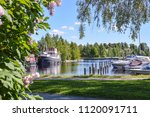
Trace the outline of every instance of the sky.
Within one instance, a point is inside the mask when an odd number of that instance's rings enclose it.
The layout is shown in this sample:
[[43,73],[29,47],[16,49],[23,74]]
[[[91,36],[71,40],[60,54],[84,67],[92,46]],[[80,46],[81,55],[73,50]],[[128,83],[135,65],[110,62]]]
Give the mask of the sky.
[[[109,31],[110,32],[106,31],[103,27],[98,28],[93,24],[90,25],[92,26],[88,26],[86,27],[85,36],[83,39],[79,39],[79,26],[80,22],[78,22],[77,17],[77,11],[76,0],[62,0],[62,6],[60,7],[56,7],[54,16],[50,16],[49,13],[49,11],[45,8],[44,7],[45,16],[49,16],[50,17],[48,21],[48,22],[50,25],[51,29],[46,31],[40,30],[38,31],[38,35],[32,35],[32,38],[38,41],[42,38],[40,37],[44,37],[46,33],[55,34],[57,34],[61,36],[65,39],[70,42],[75,42],[78,44],[85,44],[89,43],[90,44],[94,44],[95,42],[100,43],[112,43],[125,42],[129,44],[134,44],[139,45],[139,40],[133,41],[129,36],[130,34],[128,30],[125,34],[117,33],[119,32]],[[147,43],[150,47],[150,40],[149,42],[150,32],[150,28],[149,30],[150,23],[146,24],[145,24],[141,27],[140,36],[141,42]]]

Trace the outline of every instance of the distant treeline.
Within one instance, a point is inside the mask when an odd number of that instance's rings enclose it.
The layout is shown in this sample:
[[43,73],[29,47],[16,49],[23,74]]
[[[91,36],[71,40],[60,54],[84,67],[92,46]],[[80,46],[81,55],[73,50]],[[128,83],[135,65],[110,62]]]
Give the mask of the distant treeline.
[[77,44],[72,42],[70,43],[64,39],[60,36],[56,35],[55,37],[55,35],[51,36],[50,34],[46,34],[46,36],[41,38],[42,39],[38,42],[39,48],[40,51],[44,51],[48,49],[49,48],[53,48],[53,47],[58,49],[59,54],[60,53],[62,61],[69,60],[79,60],[81,55],[80,56],[80,51],[78,46]]
[[120,43],[108,43],[110,44],[102,43],[101,44],[95,43],[96,44],[77,45],[76,43],[72,42],[70,43],[64,39],[60,36],[56,35],[51,36],[50,34],[46,34],[46,36],[41,38],[42,39],[38,42],[39,48],[40,51],[44,51],[48,48],[54,47],[57,48],[61,55],[61,58],[63,61],[68,60],[77,60],[81,58],[85,58],[102,57],[124,57],[128,55],[144,55],[149,56],[150,54],[150,50],[147,44],[146,43],[142,43],[138,46],[134,44]]

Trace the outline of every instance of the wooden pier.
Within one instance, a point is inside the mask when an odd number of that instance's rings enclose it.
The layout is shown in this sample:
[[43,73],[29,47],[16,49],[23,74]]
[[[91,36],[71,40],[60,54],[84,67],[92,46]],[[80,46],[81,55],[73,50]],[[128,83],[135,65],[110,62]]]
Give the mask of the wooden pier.
[[111,66],[111,62],[109,59],[108,61],[104,61],[97,63],[93,64],[92,62],[91,66],[87,67],[89,68],[84,68],[84,75],[104,75],[108,73]]

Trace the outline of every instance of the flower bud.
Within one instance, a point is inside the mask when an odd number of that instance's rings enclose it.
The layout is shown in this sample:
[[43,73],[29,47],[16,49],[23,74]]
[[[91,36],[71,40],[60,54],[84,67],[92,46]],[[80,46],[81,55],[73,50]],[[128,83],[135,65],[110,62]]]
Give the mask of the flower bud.
[[51,1],[49,4],[49,9],[54,8],[56,6],[56,2],[55,1]]
[[41,76],[40,75],[37,71],[36,73],[33,73],[32,76],[33,78],[37,78]]
[[23,81],[24,85],[29,85],[30,83],[31,82],[27,79],[24,79]]
[[61,0],[57,0],[56,3],[57,6],[61,6],[62,2]]

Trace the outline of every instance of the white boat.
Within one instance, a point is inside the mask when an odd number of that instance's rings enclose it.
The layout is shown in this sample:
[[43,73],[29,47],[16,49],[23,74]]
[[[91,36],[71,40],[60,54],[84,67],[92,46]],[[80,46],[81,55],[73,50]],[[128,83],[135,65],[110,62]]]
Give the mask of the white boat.
[[129,69],[128,71],[132,73],[133,74],[150,74],[150,63],[146,65],[144,65],[139,69]]
[[112,61],[112,63],[113,69],[120,70],[124,70],[126,65],[128,65],[129,64],[131,60],[135,59],[135,56],[126,56],[124,60],[120,60]]
[[113,69],[120,70],[124,70],[124,66],[130,63],[129,62],[128,60],[116,60],[118,61],[113,61],[112,63]]
[[150,58],[146,56],[136,56],[134,60],[131,60],[129,64],[125,65],[125,67],[124,67],[126,71],[129,71],[131,68],[131,70],[136,69],[140,70],[146,65],[150,63]]
[[59,53],[58,52],[56,48],[50,48],[49,50],[44,52],[39,56],[38,61],[38,65],[41,66],[45,66],[56,65],[60,63],[61,62],[61,58]]

